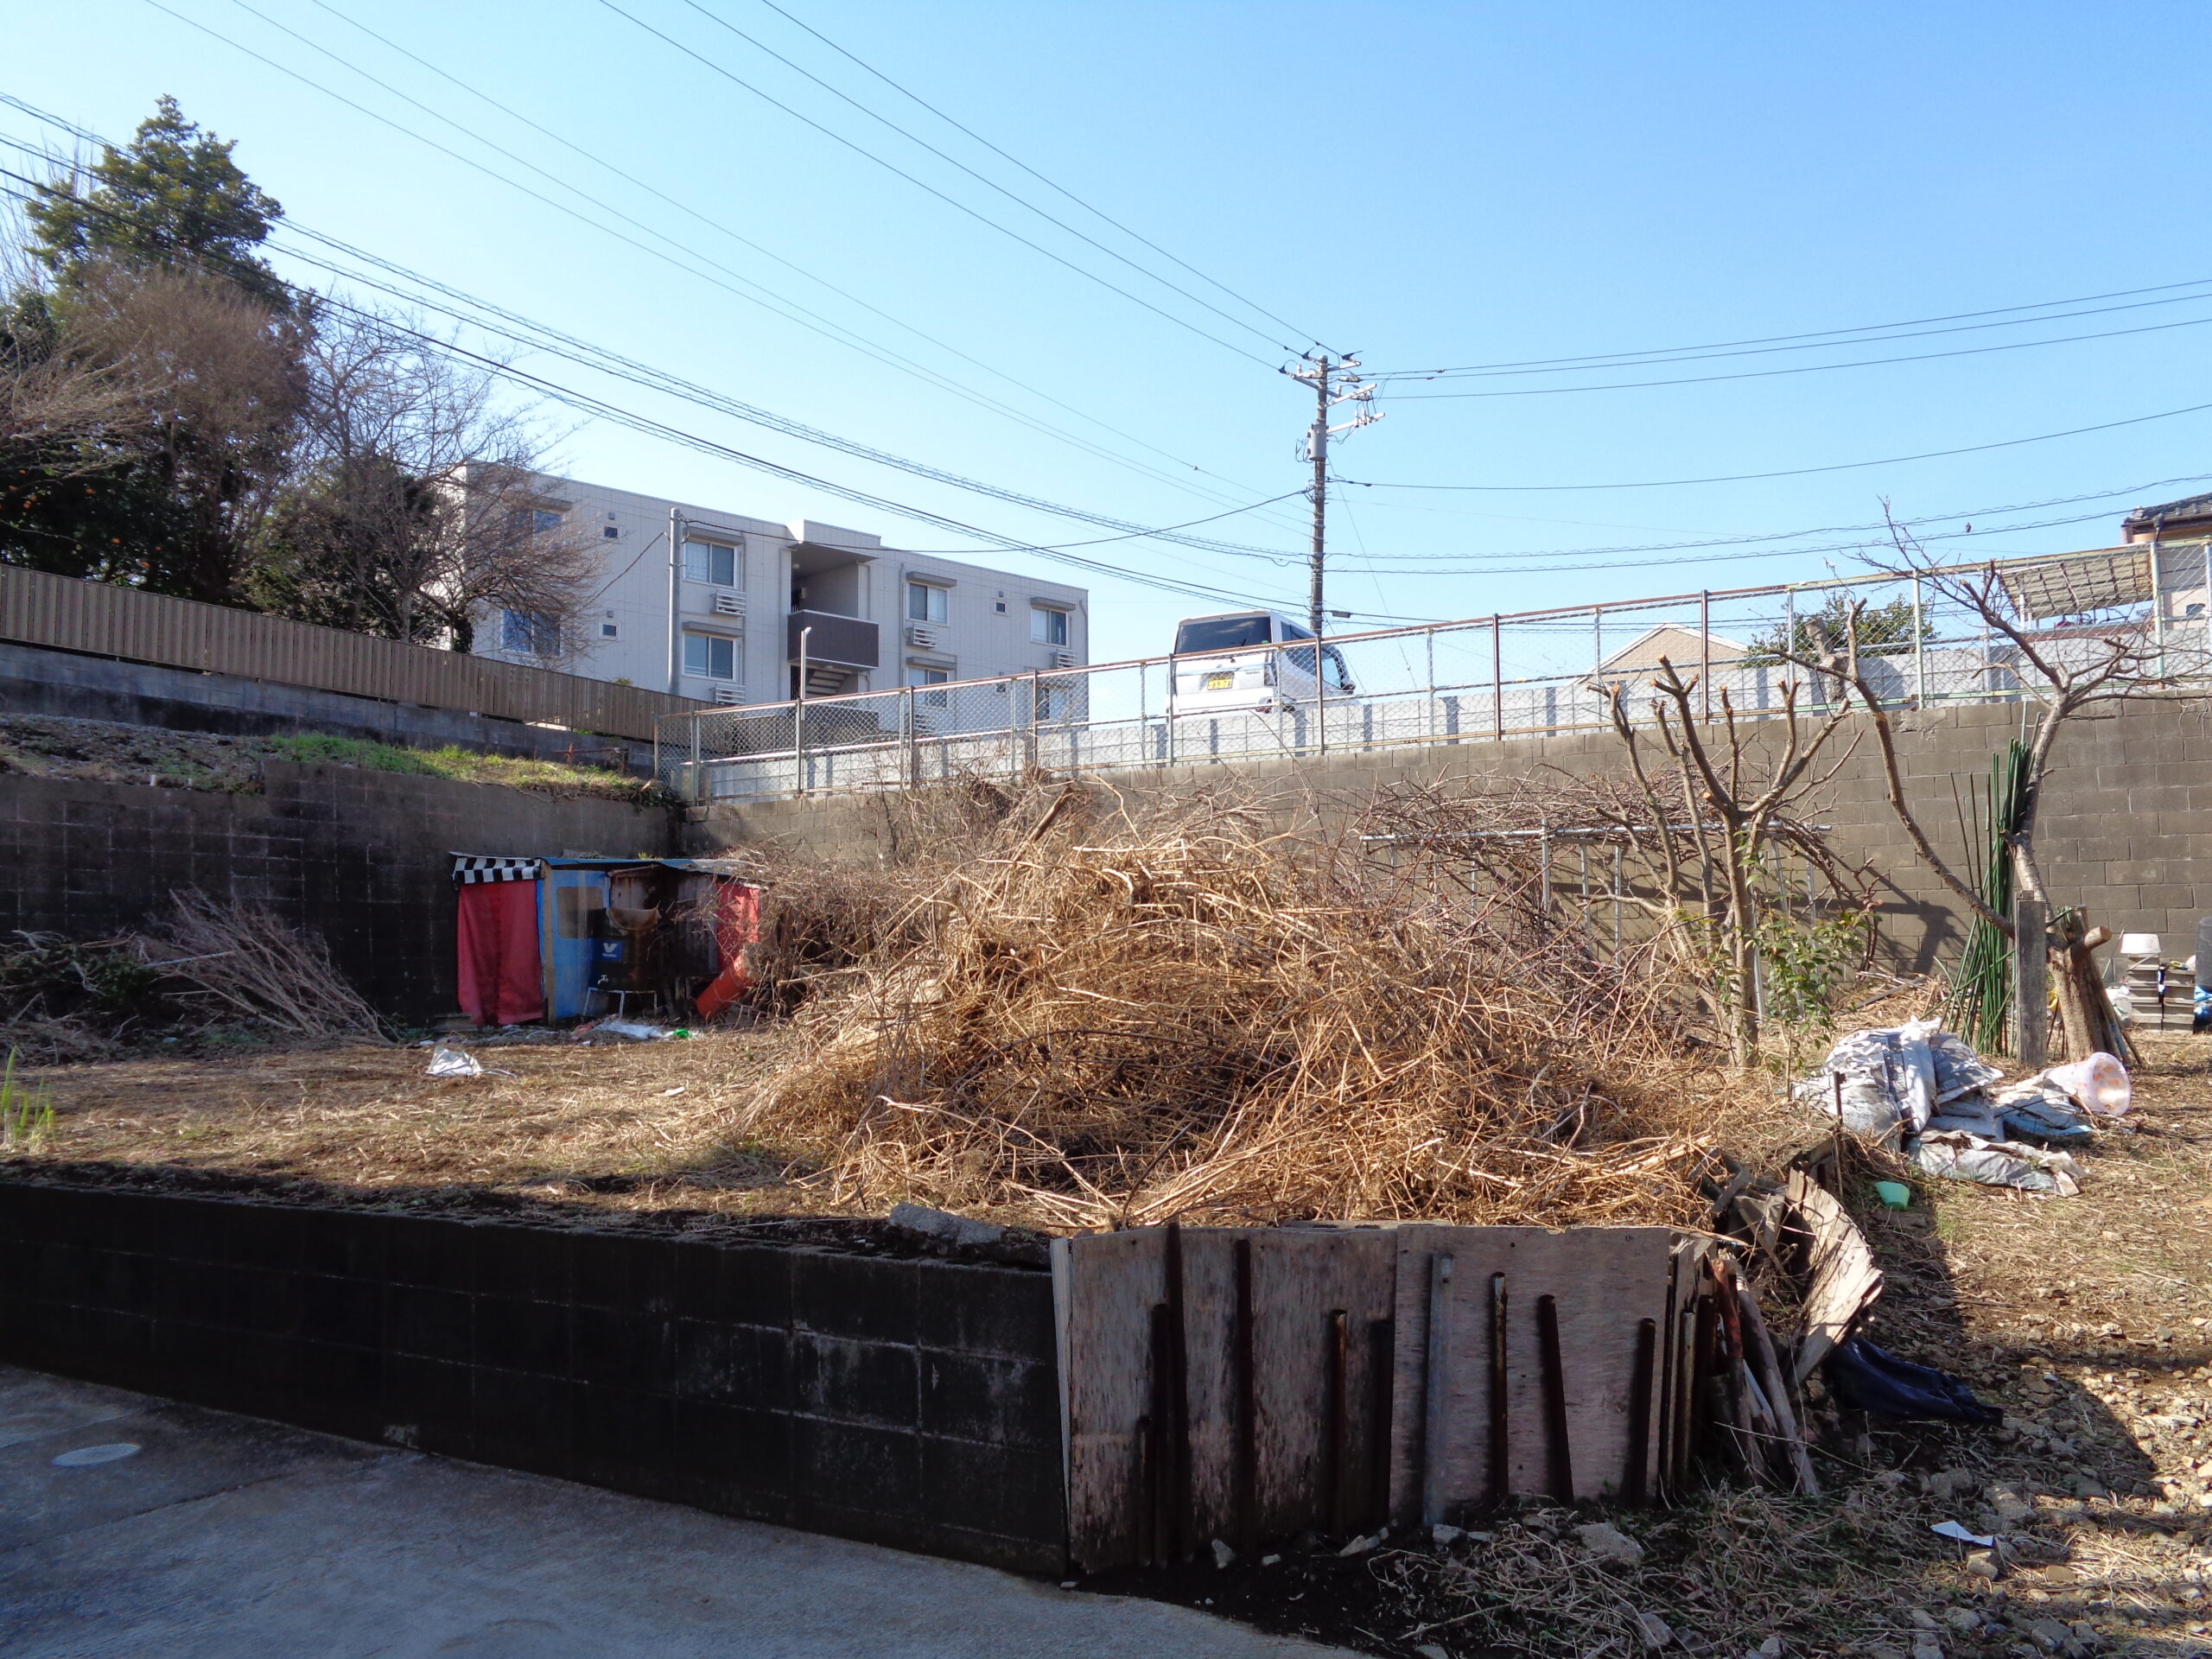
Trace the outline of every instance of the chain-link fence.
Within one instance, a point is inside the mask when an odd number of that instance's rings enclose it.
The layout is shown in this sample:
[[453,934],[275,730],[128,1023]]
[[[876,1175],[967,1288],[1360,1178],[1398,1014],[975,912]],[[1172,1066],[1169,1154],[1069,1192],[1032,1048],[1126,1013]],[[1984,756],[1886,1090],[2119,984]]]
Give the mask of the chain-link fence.
[[[1664,660],[1692,684],[1694,712],[1778,715],[1791,684],[1800,712],[1825,706],[1843,693],[1834,677],[1800,665],[1855,643],[1863,676],[1886,702],[1923,707],[2021,696],[2019,647],[1936,579],[1885,575],[1504,615],[1287,644],[694,713],[661,720],[657,745],[660,778],[689,800],[715,801],[911,786],[969,775],[1065,774],[1554,734],[1609,726],[1611,690],[1623,688],[1636,718],[1648,718],[1649,686]],[[2139,640],[2149,675],[2179,680],[2211,680],[2212,540],[2188,540],[1991,564],[2007,615],[2047,658],[2079,664],[2097,658],[2117,626]]]

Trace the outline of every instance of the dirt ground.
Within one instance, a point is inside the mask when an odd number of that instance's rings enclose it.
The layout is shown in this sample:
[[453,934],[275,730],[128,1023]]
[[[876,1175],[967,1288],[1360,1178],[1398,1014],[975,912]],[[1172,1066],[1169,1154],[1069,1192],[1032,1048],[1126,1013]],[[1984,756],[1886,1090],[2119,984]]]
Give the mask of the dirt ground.
[[683,1208],[737,1214],[801,1215],[819,1209],[791,1159],[731,1138],[737,1103],[773,1065],[786,1039],[779,1027],[656,1042],[582,1044],[560,1040],[468,1047],[486,1072],[471,1079],[428,1077],[430,1051],[419,1047],[273,1047],[230,1055],[60,1065],[28,1072],[28,1086],[45,1089],[55,1113],[52,1134],[26,1154],[34,1161],[125,1166],[145,1182],[206,1173],[297,1179],[408,1203],[461,1208],[478,1192],[613,1209]]
[[[1818,1499],[1716,1491],[1671,1510],[1611,1514],[1642,1559],[1613,1560],[1580,1533],[1599,1516],[1539,1509],[1467,1520],[1473,1529],[1440,1547],[1427,1537],[1300,1541],[1274,1557],[1100,1581],[1095,1587],[1175,1599],[1385,1654],[1450,1659],[1502,1653],[1866,1654],[1870,1659],[1978,1659],[2001,1655],[2212,1655],[2212,1039],[2157,1036],[2138,1075],[2138,1109],[2086,1151],[2081,1197],[2046,1199],[1948,1182],[1917,1183],[1911,1208],[1894,1212],[1849,1194],[1890,1280],[1868,1333],[1901,1356],[1953,1370],[2007,1414],[1994,1430],[1836,1421],[1817,1459],[1828,1492]],[[474,1050],[491,1076],[431,1080],[423,1049],[300,1050],[54,1067],[33,1074],[56,1109],[51,1137],[0,1158],[157,1182],[225,1175],[333,1188],[358,1200],[465,1206],[474,1195],[547,1203],[572,1213],[666,1209],[745,1217],[822,1215],[832,1207],[802,1163],[739,1134],[739,1105],[785,1052],[786,1033],[769,1027],[671,1042],[605,1046],[554,1042]],[[2000,1541],[1987,1555],[1937,1539],[1928,1528],[1948,1519]]]

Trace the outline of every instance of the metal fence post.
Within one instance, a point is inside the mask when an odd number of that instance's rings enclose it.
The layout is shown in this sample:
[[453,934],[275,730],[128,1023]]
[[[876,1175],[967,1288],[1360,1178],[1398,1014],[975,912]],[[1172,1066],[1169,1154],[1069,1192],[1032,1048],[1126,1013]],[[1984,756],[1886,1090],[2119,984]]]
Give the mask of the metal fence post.
[[1033,671],[1030,679],[1030,695],[1027,722],[1027,760],[1029,771],[1033,773],[1039,769],[1040,757],[1039,728],[1041,717],[1041,683],[1040,671]]
[[696,710],[691,716],[691,734],[690,749],[690,787],[686,793],[696,804],[705,798],[705,778],[702,761],[702,714]]
[[1494,740],[1502,741],[1504,733],[1504,720],[1503,702],[1502,645],[1502,613],[1494,613],[1491,626],[1493,639],[1493,715]]
[[[1435,629],[1433,626],[1424,630],[1426,649],[1427,687],[1425,728],[1430,738],[1435,737],[1439,701],[1435,667]],[[2208,548],[2212,548],[2212,543],[2208,543]]]
[[2165,610],[2161,589],[2163,569],[2161,543],[2158,533],[2155,529],[2149,545],[2149,569],[2156,674],[2162,679],[2165,673]]
[[799,633],[798,675],[794,702],[794,785],[797,791],[803,794],[807,787],[804,726],[809,665],[810,626],[802,627]]
[[903,778],[909,787],[919,785],[914,688],[908,686],[902,689],[900,721],[902,759],[901,766]]
[[1701,718],[1709,723],[1712,715],[1711,674],[1710,590],[1701,590],[1700,594],[1700,623]]
[[1924,616],[1922,578],[1916,574],[1913,580],[1912,620],[1915,676],[1915,699],[1916,707],[1923,707],[1927,700],[1926,663],[1924,643]]
[[1315,705],[1317,751],[1324,755],[1326,752],[1326,717],[1327,664],[1320,636],[1317,633],[1313,642],[1316,697]]
[[[1785,653],[1795,656],[1800,651],[1800,642],[1797,637],[1795,607],[1795,586],[1791,585],[1784,588],[1785,613],[1783,635]],[[1782,665],[1785,672],[1796,671],[1797,664],[1786,662]],[[1816,677],[1814,687],[1815,694],[1817,699],[1819,688]]]

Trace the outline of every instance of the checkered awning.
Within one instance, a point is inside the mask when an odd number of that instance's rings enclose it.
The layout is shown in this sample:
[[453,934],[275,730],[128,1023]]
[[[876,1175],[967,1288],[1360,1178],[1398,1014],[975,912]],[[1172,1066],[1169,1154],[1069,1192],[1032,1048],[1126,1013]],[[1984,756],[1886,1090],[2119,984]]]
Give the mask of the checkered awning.
[[543,874],[543,862],[539,858],[481,855],[453,854],[452,878],[456,885],[537,880]]

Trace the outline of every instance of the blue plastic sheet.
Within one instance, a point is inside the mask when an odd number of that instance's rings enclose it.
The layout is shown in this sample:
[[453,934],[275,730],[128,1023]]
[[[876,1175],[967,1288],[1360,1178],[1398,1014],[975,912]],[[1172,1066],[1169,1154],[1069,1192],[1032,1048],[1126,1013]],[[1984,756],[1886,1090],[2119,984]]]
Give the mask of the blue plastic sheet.
[[1980,1426],[2002,1423],[2003,1411],[1980,1402],[1966,1385],[1941,1370],[1903,1360],[1863,1338],[1853,1338],[1836,1348],[1824,1361],[1823,1370],[1831,1390],[1840,1403],[1886,1419],[1946,1421]]

